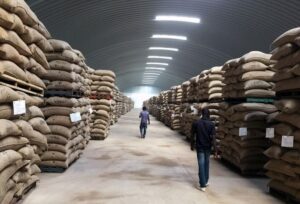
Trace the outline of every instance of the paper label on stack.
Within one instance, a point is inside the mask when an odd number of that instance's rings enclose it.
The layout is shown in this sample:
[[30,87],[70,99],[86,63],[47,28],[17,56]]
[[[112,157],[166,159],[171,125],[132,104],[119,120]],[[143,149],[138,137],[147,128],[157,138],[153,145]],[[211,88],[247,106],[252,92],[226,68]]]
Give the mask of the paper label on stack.
[[93,113],[93,109],[91,108],[89,108],[89,112],[92,114]]
[[71,123],[72,122],[77,122],[81,120],[81,117],[80,112],[78,112],[70,114]]
[[16,115],[25,114],[26,112],[26,104],[25,100],[20,100],[16,101],[13,101],[13,114]]
[[293,148],[294,146],[294,136],[282,136],[281,146],[284,147]]
[[243,127],[242,127],[240,128],[239,129],[239,136],[242,137],[247,136],[247,128]]
[[192,110],[194,115],[197,115],[198,114],[198,110],[195,108],[193,107],[195,106],[191,106],[191,110]]
[[266,138],[274,138],[275,137],[275,133],[274,128],[266,128]]

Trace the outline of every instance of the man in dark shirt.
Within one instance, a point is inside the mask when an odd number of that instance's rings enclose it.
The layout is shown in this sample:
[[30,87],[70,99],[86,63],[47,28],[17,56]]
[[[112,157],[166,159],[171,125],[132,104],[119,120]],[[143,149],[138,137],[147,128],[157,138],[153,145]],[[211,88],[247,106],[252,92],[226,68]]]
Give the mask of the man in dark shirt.
[[150,121],[149,112],[148,112],[146,107],[143,107],[143,111],[140,113],[139,118],[141,118],[140,126],[140,130],[141,138],[145,138],[146,134],[147,126],[147,121],[149,125],[150,123]]
[[[199,171],[199,173],[198,171],[200,187],[196,186],[202,191],[205,192],[207,185],[208,187],[209,173],[209,163],[210,155],[212,147],[213,145],[216,153],[215,131],[215,127],[213,123],[213,122],[210,121],[210,117],[209,110],[207,109],[202,109],[202,118],[197,121],[193,123],[191,133],[192,131],[192,141],[194,137],[195,134],[196,138],[196,146]],[[193,149],[194,144],[193,143],[195,142],[191,142],[191,148]]]

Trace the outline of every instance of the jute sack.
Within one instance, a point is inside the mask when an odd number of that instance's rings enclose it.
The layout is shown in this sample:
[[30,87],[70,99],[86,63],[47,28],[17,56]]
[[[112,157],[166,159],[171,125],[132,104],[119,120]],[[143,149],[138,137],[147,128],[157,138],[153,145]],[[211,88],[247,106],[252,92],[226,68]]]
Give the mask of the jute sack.
[[[100,75],[94,75],[94,74],[90,76],[93,82],[91,83],[94,83],[94,81],[101,81],[102,80],[102,76]],[[111,78],[111,77],[110,76],[110,78]]]
[[62,52],[46,53],[45,54],[47,58],[48,61],[58,60],[62,60],[72,63],[79,63],[80,59],[73,51],[69,50],[65,50]]
[[15,194],[16,197],[20,197],[24,196],[24,193],[25,195],[27,189],[31,186],[38,181],[39,181],[39,177],[35,175],[32,175],[28,181],[27,179],[27,182],[20,184],[19,188],[17,188],[18,190]]
[[283,154],[284,152],[282,148],[278,146],[274,145],[272,146],[266,150],[264,151],[264,155],[266,155],[268,157],[272,159],[277,159],[279,160]]
[[103,110],[109,112],[111,108],[109,106],[103,105],[97,105],[92,107],[94,108],[92,109],[97,110]]
[[208,91],[208,94],[221,93],[222,93],[223,88],[221,87],[212,87],[214,88],[210,88]]
[[[298,65],[293,66],[289,71],[292,75],[299,76],[300,76],[300,64],[296,64]],[[292,78],[291,76],[290,78]]]
[[275,72],[268,70],[264,71],[253,71],[247,72],[241,75],[240,80],[243,81],[252,80],[256,79],[257,80],[272,81],[272,78],[275,73]]
[[66,145],[54,144],[49,144],[48,147],[48,151],[55,151],[63,153],[67,153],[67,152],[70,147],[68,146],[70,143],[69,143]]
[[257,61],[263,63],[267,65],[271,64],[271,60],[270,59],[272,55],[271,54],[267,54],[259,51],[252,51],[244,55],[240,58],[239,63],[242,64],[254,61]]
[[96,125],[99,124],[101,124],[105,126],[109,123],[105,120],[99,119],[97,119],[92,123]]
[[67,161],[58,161],[55,160],[51,161],[43,161],[42,160],[41,165],[53,167],[57,167],[68,168],[69,162]]
[[48,106],[43,108],[42,109],[43,112],[46,118],[47,117],[54,115],[61,115],[68,116],[72,113],[77,111],[73,110],[75,109],[70,107],[52,106]]
[[282,99],[278,101],[275,101],[275,106],[281,111],[287,113],[292,113],[299,112],[300,108],[300,100],[292,99]]
[[279,47],[287,43],[291,43],[295,41],[293,40],[300,35],[300,27],[296,27],[298,28],[294,28],[287,31],[281,35],[272,42],[272,45],[275,47]]
[[8,137],[6,137],[0,140],[0,151],[8,150],[9,149],[16,150],[16,151],[22,147],[29,143],[29,141],[28,139],[24,137],[20,137],[14,136],[15,137],[10,136]]
[[265,175],[273,180],[277,180],[283,182],[287,181],[289,177],[283,174],[278,173],[271,171],[267,171],[267,173]]
[[26,145],[28,146],[23,147],[20,149],[18,151],[19,154],[23,156],[21,157],[25,160],[33,160],[36,154],[35,153],[34,148],[30,145]]
[[23,159],[22,158],[21,154],[13,150],[7,150],[0,152],[0,172],[2,172],[5,168],[19,160]]
[[272,55],[271,59],[274,60],[280,60],[280,59],[289,55],[295,52],[297,49],[295,45],[291,43],[286,43],[288,44],[285,44],[281,46],[274,49],[271,53]]
[[13,31],[9,31],[1,27],[0,28],[0,42],[3,43],[7,43],[11,45],[18,50],[19,53],[25,56],[31,56],[31,54],[32,54],[30,50],[24,41]]
[[97,124],[96,123],[93,127],[93,130],[96,129],[106,130],[107,129],[107,125]]
[[294,189],[289,187],[282,182],[277,180],[271,180],[268,185],[269,187],[277,190],[281,192],[285,192],[287,194],[291,195],[295,197],[297,194],[297,189]]
[[288,176],[295,177],[296,177],[295,171],[294,171],[293,167],[289,164],[285,162],[280,160],[276,160],[272,159],[267,163],[265,164],[264,168],[270,171],[275,171],[273,172],[281,173]]
[[293,189],[295,189],[299,191],[300,189],[300,180],[297,178],[298,179],[291,178],[287,179],[284,183],[285,185]]
[[53,49],[51,45],[47,39],[44,39],[40,41],[36,43],[35,44],[45,53],[54,51],[53,50]]
[[276,82],[289,79],[294,77],[294,74],[291,72],[292,68],[284,68],[286,69],[277,70],[274,75],[273,78],[273,82]]
[[51,97],[46,99],[46,103],[53,106],[71,107],[75,107],[78,106],[78,100],[74,98],[57,97]]
[[92,129],[91,131],[93,137],[95,133],[96,134],[103,136],[106,135],[106,128],[105,130],[99,129]]
[[[29,68],[30,66],[30,62],[28,58],[22,55],[20,55],[18,51],[12,46],[9,44],[5,43],[0,45],[0,57],[1,59],[11,61],[18,65],[20,68],[25,69]],[[1,7],[0,9],[1,11]]]
[[208,99],[215,99],[222,98],[223,97],[223,93],[212,93],[211,95],[210,93]]
[[231,110],[233,110],[233,112],[238,111],[242,112],[247,111],[261,111],[267,113],[272,113],[276,111],[277,111],[277,109],[274,105],[270,104],[252,103],[240,103],[242,104],[235,105],[230,107],[227,111],[229,113],[231,113]]
[[256,61],[252,61],[241,65],[235,69],[234,75],[235,73],[235,75],[239,75],[246,72],[255,71],[265,71],[270,67],[261,62]]
[[30,96],[23,92],[17,91],[18,94],[20,98],[20,100],[24,100],[26,101],[26,105],[29,106],[41,106],[44,102],[43,98],[34,96]]
[[94,85],[101,86],[105,86],[111,88],[111,89],[114,88],[114,84],[110,82],[104,81],[97,81],[93,83]]
[[46,89],[46,87],[44,83],[39,77],[32,73],[27,71],[25,71],[26,78],[29,83],[36,86],[40,87],[44,89]]
[[[72,72],[76,69],[75,67],[79,65],[77,65],[61,60],[53,60],[55,61],[51,61],[50,60],[49,65],[52,70],[59,70],[68,72]],[[77,68],[81,70],[80,66],[79,68]]]
[[72,48],[69,43],[66,42],[61,40],[54,39],[50,39],[48,40],[52,47],[53,47],[53,51],[56,52],[62,51],[65,50],[72,50]]
[[52,81],[47,87],[47,89],[52,90],[50,89],[57,90],[79,90],[82,85],[81,83],[73,83],[65,81]]
[[102,100],[98,101],[100,105],[110,106],[110,101],[105,99],[100,99]]
[[43,113],[41,109],[39,107],[35,106],[30,106],[26,112],[26,116],[28,113],[29,117],[27,118],[31,119],[37,117],[45,118]]
[[282,112],[278,114],[275,119],[281,122],[290,124],[298,128],[300,128],[300,115],[298,114],[290,114],[282,113]]
[[25,28],[23,23],[21,19],[16,15],[12,13],[7,12],[6,10],[1,7],[0,8],[0,26],[3,27],[8,30],[14,30],[16,33],[21,34],[25,32]]
[[31,51],[33,58],[46,69],[50,69],[48,62],[44,53],[39,47],[34,44],[31,44],[29,47],[29,48]]
[[97,75],[104,76],[109,76],[113,78],[117,78],[116,77],[115,73],[109,70],[95,70],[95,72],[93,72]]
[[55,151],[48,151],[44,153],[41,158],[43,162],[44,161],[54,160],[61,161],[66,161],[67,159],[67,155],[63,153]]
[[44,39],[44,36],[41,34],[36,30],[32,28],[25,25],[25,33],[24,33],[21,35],[20,36],[26,44],[29,44],[36,43]]
[[278,70],[281,69],[288,67],[290,67],[300,63],[300,50],[298,50],[298,51],[292,54],[285,57],[280,60],[274,65],[274,69]]
[[46,121],[48,125],[61,125],[66,127],[70,127],[69,128],[73,126],[73,123],[71,121],[69,116],[65,116],[55,115],[54,116],[50,116]]
[[30,68],[29,66],[28,71],[32,72],[33,73],[42,78],[43,75],[47,73],[47,70],[41,65],[32,58],[30,58]]
[[0,118],[2,119],[6,119],[8,120],[13,119],[14,115],[13,114],[13,110],[11,106],[9,105],[0,105]]
[[282,91],[295,90],[300,89],[300,85],[299,83],[300,77],[296,77],[289,79],[280,81],[276,83],[275,87],[275,91],[278,92]]
[[35,164],[31,165],[30,166],[30,171],[31,175],[35,175],[41,173],[41,171],[39,167]]
[[71,138],[72,137],[72,133],[70,129],[66,127],[59,125],[49,125],[49,127],[51,131],[51,133],[60,135],[66,138],[67,139]]
[[76,76],[74,72],[69,72],[57,70],[48,70],[46,74],[43,76],[43,80],[44,79],[52,81],[62,81],[75,82],[76,80]]
[[274,127],[276,133],[279,135],[292,135],[295,129],[295,127],[286,123],[280,123],[273,126],[273,129]]
[[7,61],[3,60],[1,61],[0,62],[0,73],[9,75],[10,76],[14,77],[18,79],[26,82],[27,80],[27,78],[25,72],[19,67],[14,63],[10,61]]
[[35,130],[42,133],[43,134],[50,134],[51,132],[51,131],[46,122],[43,118],[39,117],[35,117],[37,118],[33,118],[29,120],[29,122],[33,128]]
[[274,97],[275,95],[275,91],[262,89],[250,89],[252,90],[247,90],[244,92],[244,96],[249,97]]
[[23,133],[21,131],[15,123],[11,121],[4,119],[0,119],[0,139],[8,136],[19,136]]
[[68,141],[65,137],[58,135],[54,134],[50,134],[48,135],[47,136],[47,140],[49,144],[58,144],[65,145],[69,142]]
[[23,183],[27,182],[30,178],[31,176],[28,171],[17,171],[12,177],[11,179],[16,183]]
[[109,82],[114,83],[115,82],[115,78],[108,76],[104,76],[100,78],[102,79],[100,80]]
[[109,118],[109,116],[108,112],[107,112],[103,110],[99,110],[95,112],[96,114],[106,118]]
[[40,22],[32,27],[37,30],[39,32],[47,39],[48,39],[52,38],[51,35],[45,26],[41,21],[38,21]]
[[241,87],[246,90],[255,89],[268,89],[272,88],[272,84],[262,80],[248,80],[241,84]]
[[299,151],[295,150],[290,150],[292,151],[287,151],[286,154],[285,152],[281,158],[282,160],[287,162],[291,164],[293,164],[299,166],[300,164],[300,155]]

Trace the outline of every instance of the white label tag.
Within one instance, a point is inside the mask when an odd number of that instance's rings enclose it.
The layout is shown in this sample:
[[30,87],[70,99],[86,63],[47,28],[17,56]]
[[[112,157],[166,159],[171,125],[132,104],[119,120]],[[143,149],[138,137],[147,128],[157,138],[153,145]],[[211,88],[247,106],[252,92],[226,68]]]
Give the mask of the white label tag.
[[91,108],[89,108],[89,112],[92,114],[93,113],[93,109]]
[[80,112],[78,112],[70,114],[71,123],[72,122],[77,122],[81,120],[81,117]]
[[239,128],[239,136],[244,137],[242,136],[247,136],[247,128],[243,127],[241,128]]
[[175,114],[172,114],[171,117],[174,118],[175,116]]
[[274,138],[275,137],[275,133],[274,128],[266,128],[266,138]]
[[282,136],[281,146],[284,147],[293,148],[294,146],[294,136]]
[[26,113],[26,104],[25,100],[20,100],[18,101],[13,101],[13,111],[14,115],[26,114],[24,113]]

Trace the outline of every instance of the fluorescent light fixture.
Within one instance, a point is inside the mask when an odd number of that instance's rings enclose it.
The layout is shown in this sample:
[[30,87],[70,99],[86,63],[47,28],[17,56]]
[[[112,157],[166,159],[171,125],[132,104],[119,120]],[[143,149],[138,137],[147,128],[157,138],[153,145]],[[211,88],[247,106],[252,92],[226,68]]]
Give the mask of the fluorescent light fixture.
[[160,73],[146,73],[145,71],[144,75],[160,75]]
[[148,62],[145,64],[150,65],[160,65],[167,66],[170,64],[166,63],[154,62]]
[[169,51],[173,51],[177,52],[180,51],[176,48],[162,47],[149,47],[149,50],[160,50]]
[[153,67],[147,67],[144,69],[149,70],[158,70],[165,71],[166,69],[165,68]]
[[200,23],[200,19],[195,17],[180,16],[172,15],[159,15],[155,17],[155,20],[158,21],[174,21],[181,22],[194,23],[198,23],[196,24]]
[[155,34],[151,36],[153,37],[151,38],[155,38],[168,39],[183,40],[187,40],[187,37],[185,36],[172,35],[160,34]]
[[153,58],[159,59],[163,59],[172,60],[173,58],[172,57],[164,56],[148,56],[149,59],[155,59]]

